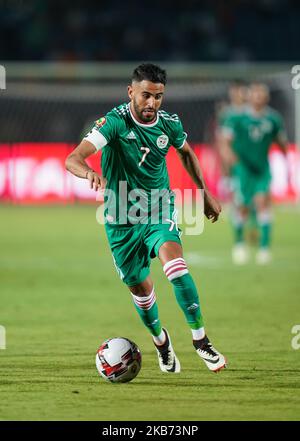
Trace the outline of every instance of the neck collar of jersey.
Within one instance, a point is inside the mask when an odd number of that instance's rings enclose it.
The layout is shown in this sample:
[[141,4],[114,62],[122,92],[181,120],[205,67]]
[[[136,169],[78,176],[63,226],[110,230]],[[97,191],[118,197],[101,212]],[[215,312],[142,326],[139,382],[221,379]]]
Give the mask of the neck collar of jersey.
[[258,118],[265,116],[267,113],[267,108],[265,105],[265,107],[260,110],[261,111],[256,111],[253,107],[249,107],[249,109],[248,111],[251,116]]
[[156,125],[158,123],[159,117],[158,113],[157,113],[155,121],[152,123],[142,123],[137,120],[132,113],[130,105],[130,103],[128,103],[128,106],[130,114],[131,117],[136,124],[143,127],[152,127]]

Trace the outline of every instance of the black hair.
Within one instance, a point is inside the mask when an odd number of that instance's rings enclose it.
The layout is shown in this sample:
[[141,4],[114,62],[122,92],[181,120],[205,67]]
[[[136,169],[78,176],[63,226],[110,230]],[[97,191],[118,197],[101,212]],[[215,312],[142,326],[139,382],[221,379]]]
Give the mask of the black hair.
[[140,82],[144,80],[146,80],[155,83],[160,83],[164,85],[166,84],[167,80],[167,75],[165,70],[156,65],[149,63],[143,63],[135,68],[133,72],[132,79],[132,81],[135,81]]
[[230,89],[232,87],[246,87],[250,84],[247,81],[241,78],[236,78],[232,80],[229,85]]

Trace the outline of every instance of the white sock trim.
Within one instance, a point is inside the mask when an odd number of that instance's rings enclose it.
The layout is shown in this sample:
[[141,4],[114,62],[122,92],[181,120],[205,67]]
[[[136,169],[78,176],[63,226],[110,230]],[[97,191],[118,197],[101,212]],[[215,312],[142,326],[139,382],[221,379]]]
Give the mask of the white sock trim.
[[171,281],[176,278],[180,277],[189,272],[185,261],[183,258],[176,258],[166,263],[163,267],[163,269],[169,281]]
[[263,225],[268,224],[272,222],[273,218],[271,210],[263,210],[265,211],[258,212],[257,215],[257,220],[260,225]]
[[231,214],[231,216],[232,222],[235,227],[243,227],[246,223],[247,219],[247,215],[242,214],[239,210],[238,208],[234,208]]
[[204,338],[205,336],[205,331],[204,327],[202,327],[196,330],[192,329],[191,330],[193,338],[193,340],[199,340]]
[[137,307],[144,310],[149,310],[154,304],[156,300],[156,294],[155,296],[154,286],[151,292],[148,296],[142,296],[144,297],[133,295],[135,294],[131,293],[133,298],[133,300]]
[[155,344],[159,345],[163,345],[165,343],[166,339],[166,335],[164,331],[162,330],[159,336],[156,336],[152,335],[153,340]]

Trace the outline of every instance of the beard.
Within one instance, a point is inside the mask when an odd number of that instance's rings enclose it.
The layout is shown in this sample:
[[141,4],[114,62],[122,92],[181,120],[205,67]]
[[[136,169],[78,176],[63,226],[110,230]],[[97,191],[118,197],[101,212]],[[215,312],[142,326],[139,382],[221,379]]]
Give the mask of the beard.
[[142,108],[138,106],[135,100],[133,100],[133,106],[136,114],[140,120],[146,123],[152,122],[152,121],[156,119],[157,114],[157,110],[156,110],[153,108],[148,107]]

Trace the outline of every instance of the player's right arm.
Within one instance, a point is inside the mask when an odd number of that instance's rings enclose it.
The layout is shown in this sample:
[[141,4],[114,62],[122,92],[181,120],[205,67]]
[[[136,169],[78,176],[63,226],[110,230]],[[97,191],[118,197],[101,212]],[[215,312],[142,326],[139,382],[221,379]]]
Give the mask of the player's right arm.
[[115,138],[118,130],[118,125],[120,120],[115,112],[110,112],[104,117],[102,117],[95,122],[94,126],[81,142],[67,158],[65,163],[66,169],[76,176],[82,178],[88,179],[91,188],[96,191],[99,189],[105,189],[105,178],[102,177],[88,166],[86,159],[93,154],[105,147],[109,142]]
[[230,170],[237,161],[237,157],[234,152],[232,146],[233,141],[234,137],[235,126],[235,122],[233,118],[225,119],[219,132],[218,141],[219,152],[226,176],[230,174]]
[[66,159],[65,164],[66,169],[76,176],[81,178],[88,179],[90,186],[90,188],[96,191],[99,189],[104,188],[104,181],[99,174],[98,174],[87,165],[86,159],[97,151],[96,147],[90,142],[84,139],[83,139],[79,145],[70,153]]
[[222,164],[224,165],[224,169],[226,174],[227,175],[231,174],[229,172],[232,166],[237,162],[237,158],[232,149],[232,139],[233,141],[232,135],[227,134],[223,133],[219,133],[219,150],[221,158]]

